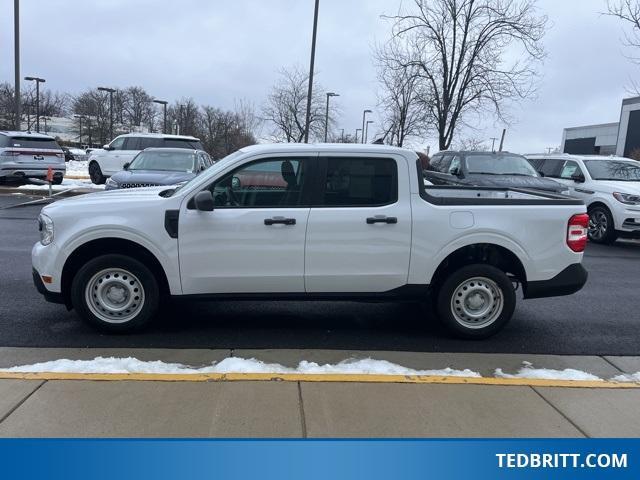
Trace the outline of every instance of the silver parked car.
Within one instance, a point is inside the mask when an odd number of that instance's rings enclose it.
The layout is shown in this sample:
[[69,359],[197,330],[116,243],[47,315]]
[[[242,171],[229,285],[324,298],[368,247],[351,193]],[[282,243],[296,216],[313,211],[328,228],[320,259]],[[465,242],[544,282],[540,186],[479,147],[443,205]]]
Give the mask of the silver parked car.
[[0,131],[0,183],[6,179],[21,180],[26,180],[30,178],[45,179],[49,168],[53,169],[53,184],[61,184],[66,170],[64,153],[53,137],[39,133],[10,131]]

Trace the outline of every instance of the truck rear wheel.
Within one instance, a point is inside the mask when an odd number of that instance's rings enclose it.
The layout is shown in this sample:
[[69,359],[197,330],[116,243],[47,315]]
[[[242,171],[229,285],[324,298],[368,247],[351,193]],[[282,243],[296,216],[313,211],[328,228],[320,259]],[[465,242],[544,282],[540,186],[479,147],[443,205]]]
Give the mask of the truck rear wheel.
[[94,258],[81,267],[73,279],[71,287],[71,297],[74,308],[85,321],[101,330],[109,332],[127,332],[139,329],[148,323],[156,314],[159,302],[159,287],[154,275],[144,264],[128,256],[116,254],[109,254]]
[[482,264],[474,264],[459,269],[448,276],[439,290],[437,297],[437,310],[439,318],[450,331],[458,337],[470,339],[479,339],[486,338],[496,333],[504,327],[511,318],[515,309],[516,299],[515,290],[511,281],[503,271],[490,265]]

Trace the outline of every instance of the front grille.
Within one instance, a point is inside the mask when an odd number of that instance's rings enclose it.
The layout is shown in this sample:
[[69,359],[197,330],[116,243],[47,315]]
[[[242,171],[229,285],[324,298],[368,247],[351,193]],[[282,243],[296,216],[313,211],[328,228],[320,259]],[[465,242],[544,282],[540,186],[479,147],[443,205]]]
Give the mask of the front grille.
[[151,187],[158,186],[158,184],[152,183],[122,183],[121,185],[120,183],[120,188],[134,188],[147,187]]

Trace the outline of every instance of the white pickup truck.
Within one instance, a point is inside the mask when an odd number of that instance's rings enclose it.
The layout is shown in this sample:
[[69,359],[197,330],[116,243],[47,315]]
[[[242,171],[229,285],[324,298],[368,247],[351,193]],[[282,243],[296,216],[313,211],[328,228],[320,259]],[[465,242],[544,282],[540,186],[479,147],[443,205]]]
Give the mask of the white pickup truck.
[[421,165],[414,151],[375,145],[276,145],[249,146],[222,160],[181,187],[157,187],[98,193],[62,200],[45,207],[38,220],[42,238],[32,250],[34,284],[47,300],[73,307],[83,319],[104,330],[119,332],[140,328],[154,318],[162,301],[175,297],[278,300],[282,299],[429,300],[435,313],[458,337],[481,338],[494,334],[508,322],[514,312],[517,286],[521,285],[525,299],[576,293],[586,282],[587,274],[581,263],[587,239],[588,219],[583,201],[551,193],[495,188],[425,186]]

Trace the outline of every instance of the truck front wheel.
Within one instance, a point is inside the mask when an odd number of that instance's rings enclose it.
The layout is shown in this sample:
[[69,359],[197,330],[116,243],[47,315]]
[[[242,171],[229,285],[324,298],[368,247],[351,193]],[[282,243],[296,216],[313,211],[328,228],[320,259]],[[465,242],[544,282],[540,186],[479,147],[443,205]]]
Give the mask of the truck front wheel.
[[81,267],[73,279],[71,287],[71,297],[74,308],[85,321],[101,330],[109,332],[127,332],[139,329],[153,319],[157,311],[159,302],[159,286],[153,274],[143,263],[128,256],[117,254],[109,254],[94,258]]
[[474,264],[459,269],[451,274],[446,278],[438,292],[437,299],[437,310],[439,318],[450,331],[455,335],[462,338],[475,339],[487,338],[502,329],[511,318],[515,309],[516,299],[515,290],[511,281],[503,271],[490,265],[482,264]]

